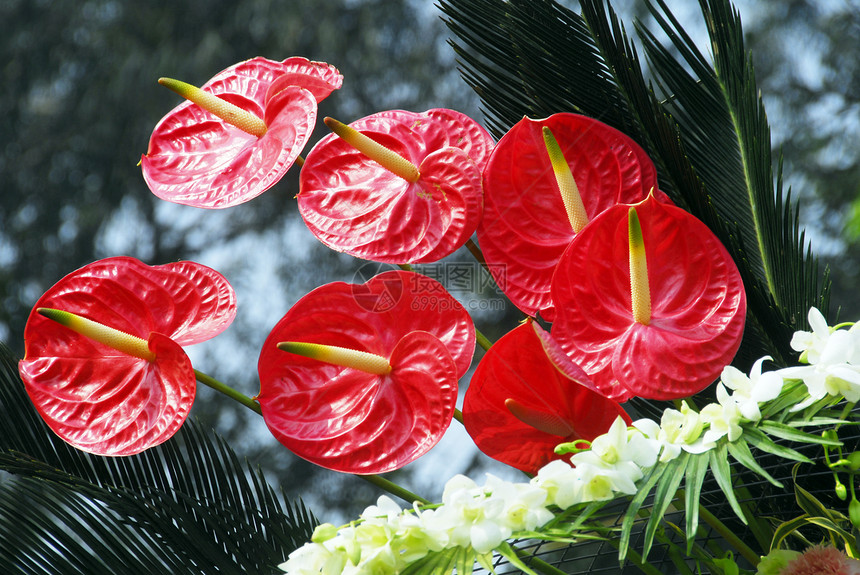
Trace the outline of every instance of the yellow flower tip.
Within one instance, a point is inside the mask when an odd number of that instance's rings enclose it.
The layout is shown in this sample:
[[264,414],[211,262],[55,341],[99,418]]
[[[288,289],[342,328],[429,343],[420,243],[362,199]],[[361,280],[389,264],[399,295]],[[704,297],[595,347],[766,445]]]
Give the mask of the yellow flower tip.
[[70,329],[88,338],[103,344],[117,351],[148,361],[154,361],[156,356],[150,349],[146,340],[138,337],[66,311],[49,308],[37,308],[37,313]]
[[648,278],[647,261],[643,235],[640,222],[635,208],[631,207],[628,211],[628,233],[632,312],[634,321],[647,326],[650,322],[651,310],[650,288]]
[[395,152],[378,143],[350,126],[330,117],[325,117],[324,122],[329,129],[348,144],[389,171],[411,183],[416,183],[421,176],[417,166]]
[[390,373],[392,368],[387,358],[371,353],[335,346],[302,342],[281,342],[277,344],[277,349],[326,363],[354,369],[376,375],[386,375]]
[[551,164],[568,219],[574,232],[579,233],[588,222],[588,217],[577,186],[569,165],[557,140],[549,127],[543,126],[542,131],[545,145]]
[[170,78],[159,78],[158,83],[213,114],[226,122],[247,133],[261,138],[267,131],[267,126],[261,118],[211,93],[190,84]]
[[50,308],[37,308],[36,312],[44,317],[45,317],[67,327],[69,322],[74,315],[69,312]]

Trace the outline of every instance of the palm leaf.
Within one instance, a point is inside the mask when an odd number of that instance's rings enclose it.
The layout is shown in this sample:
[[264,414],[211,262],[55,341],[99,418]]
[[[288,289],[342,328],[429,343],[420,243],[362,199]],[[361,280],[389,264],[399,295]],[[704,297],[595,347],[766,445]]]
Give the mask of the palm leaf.
[[749,304],[746,337],[735,364],[745,370],[761,355],[768,354],[784,365],[795,356],[788,344],[793,331],[805,326],[808,308],[815,305],[826,314],[829,303],[829,282],[810,253],[798,223],[797,209],[783,192],[779,165],[774,179],[769,127],[757,89],[752,64],[744,46],[740,19],[727,0],[702,0],[701,7],[709,31],[713,64],[707,61],[661,0],[647,2],[656,22],[670,40],[671,50],[643,26],[636,26],[650,64],[653,83],[648,82],[635,46],[611,8],[600,0],[581,0],[582,15],[546,0],[443,0],[440,4],[448,25],[457,38],[453,43],[465,79],[480,96],[490,130],[498,137],[523,116],[542,117],[565,110],[590,115],[629,134],[648,151],[658,168],[661,186],[676,202],[706,223],[729,249],[744,278]]
[[[242,464],[222,439],[189,420],[172,440],[139,455],[121,458],[105,458],[76,451],[57,438],[39,418],[26,395],[17,372],[17,363],[8,348],[0,343],[0,468],[19,477],[0,482],[0,558],[4,565],[17,565],[20,573],[43,573],[47,564],[53,573],[92,573],[95,565],[100,573],[124,573],[143,566],[147,572],[200,573],[278,573],[277,566],[293,550],[310,538],[316,521],[302,503],[283,504],[284,497],[265,482],[261,471]],[[20,521],[20,507],[27,505],[27,521]]]

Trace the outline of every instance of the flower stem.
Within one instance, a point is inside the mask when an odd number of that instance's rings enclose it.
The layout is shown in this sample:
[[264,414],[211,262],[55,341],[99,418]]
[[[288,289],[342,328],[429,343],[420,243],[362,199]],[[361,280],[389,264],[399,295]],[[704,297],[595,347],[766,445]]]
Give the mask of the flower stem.
[[758,565],[761,559],[759,555],[745,543],[730,529],[724,524],[706,508],[699,504],[699,516],[712,528],[725,539],[728,544],[732,546],[745,558],[754,566]]
[[464,424],[462,412],[459,409],[455,408],[454,411],[453,418],[459,422],[460,424]]
[[358,477],[380,488],[389,493],[398,497],[411,504],[416,501],[423,505],[427,505],[431,503],[430,501],[421,497],[398,485],[378,475],[355,475]]
[[481,347],[486,351],[492,346],[492,342],[479,330],[475,327],[476,339],[477,344]]
[[198,381],[211,388],[224,394],[260,415],[262,415],[262,411],[260,405],[253,399],[241,393],[206,374],[195,369],[194,372]]
[[[224,394],[252,410],[259,415],[263,415],[260,405],[253,399],[239,392],[206,374],[195,369],[194,371],[198,381]],[[430,504],[431,502],[390,481],[378,475],[354,475],[374,485],[385,491],[410,503],[417,501],[425,505]]]

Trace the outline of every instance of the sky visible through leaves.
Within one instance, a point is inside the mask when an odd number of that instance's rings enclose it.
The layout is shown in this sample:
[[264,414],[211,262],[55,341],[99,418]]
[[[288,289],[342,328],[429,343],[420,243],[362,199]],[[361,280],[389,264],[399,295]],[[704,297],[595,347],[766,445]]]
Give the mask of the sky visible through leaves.
[[[157,200],[146,188],[135,165],[157,120],[179,101],[155,82],[162,75],[200,84],[234,62],[259,55],[280,59],[297,55],[330,62],[345,74],[344,87],[321,106],[320,116],[333,115],[346,122],[380,110],[398,108],[420,111],[433,107],[451,107],[480,119],[478,99],[458,77],[453,52],[445,43],[448,33],[431,1],[416,0],[389,3],[379,0],[272,2],[268,1],[155,3],[142,7],[113,1],[63,2],[6,0],[0,14],[13,31],[0,40],[0,96],[9,112],[0,124],[0,338],[21,354],[23,323],[32,303],[56,280],[93,259],[128,254],[153,264],[183,257],[220,270],[238,291],[238,319],[222,336],[188,350],[194,365],[251,396],[257,392],[256,361],[267,332],[293,303],[310,290],[329,281],[364,281],[382,267],[329,251],[308,232],[296,211],[297,169],[265,195],[235,209],[206,211]],[[860,273],[855,243],[842,235],[847,203],[857,195],[860,126],[860,65],[839,58],[838,40],[860,37],[857,0],[830,0],[816,3],[744,0],[737,3],[753,46],[775,146],[786,149],[786,183],[809,205],[800,211],[816,252],[840,268],[848,286]],[[302,493],[314,512],[330,521],[350,518],[377,494],[354,478],[321,472],[322,482],[311,480],[312,467],[299,463],[275,442],[258,417],[203,388],[192,412],[227,435],[239,453],[267,463],[271,481]],[[439,446],[398,475],[415,493],[438,499],[443,480],[460,471],[477,475],[474,463],[511,479],[517,475],[480,455],[457,423]],[[494,340],[515,324],[518,314],[480,277],[481,271],[467,253],[424,268],[432,277],[460,265],[462,283],[448,288],[472,312],[478,326]],[[668,2],[693,38],[707,39],[695,2],[676,0]],[[631,15],[647,16],[641,2],[614,2],[631,34]],[[838,286],[833,300],[856,313],[860,308],[854,300],[840,301]],[[326,494],[341,489],[349,503]],[[326,132],[320,128],[311,139],[311,146]]]

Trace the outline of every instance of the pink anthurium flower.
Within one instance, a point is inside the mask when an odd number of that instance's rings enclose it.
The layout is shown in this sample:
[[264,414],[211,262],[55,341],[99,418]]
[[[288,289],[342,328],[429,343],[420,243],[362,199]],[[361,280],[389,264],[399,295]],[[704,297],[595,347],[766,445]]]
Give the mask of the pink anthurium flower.
[[475,343],[475,331],[467,311],[436,282],[415,272],[388,271],[358,285],[335,282],[317,288],[298,301],[276,325],[264,344],[258,364],[261,388],[258,398],[265,422],[275,437],[295,454],[321,466],[338,471],[361,474],[373,474],[394,470],[416,459],[438,442],[452,420],[457,396],[457,381],[469,367]]
[[[635,203],[644,199],[657,185],[656,170],[643,149],[625,134],[592,118],[570,113],[558,113],[542,120],[521,119],[496,145],[484,170],[483,177],[485,209],[483,219],[477,231],[480,248],[498,284],[513,303],[531,317],[540,312],[545,319],[552,321],[554,312],[550,289],[552,275],[558,260],[575,235],[602,211],[618,203]],[[670,202],[664,193],[655,191],[658,200]]]
[[584,369],[601,392],[621,402],[635,395],[651,399],[675,399],[695,394],[711,384],[731,361],[741,343],[747,302],[741,277],[733,260],[714,234],[694,216],[675,206],[663,204],[651,196],[634,206],[618,205],[608,209],[579,233],[559,261],[552,283],[552,296],[557,312],[551,333],[574,362]]
[[533,475],[549,461],[564,458],[555,454],[554,448],[561,443],[583,440],[590,441],[607,431],[619,415],[630,424],[630,418],[618,403],[605,397],[596,390],[584,371],[573,363],[543,329],[529,320],[504,336],[488,350],[475,371],[464,399],[463,416],[466,429],[479,448],[489,456]]
[[78,449],[100,455],[132,455],[169,439],[182,425],[193,402],[196,386],[194,369],[181,347],[214,337],[230,324],[236,312],[235,294],[227,281],[212,269],[189,261],[150,267],[130,257],[115,257],[94,262],[64,277],[38,300],[25,328],[26,355],[18,366],[26,389],[40,415],[57,435]]
[[348,126],[329,118],[325,121],[335,133],[323,138],[310,152],[302,169],[298,202],[300,213],[313,234],[328,247],[362,258],[386,263],[427,262],[437,261],[463,245],[476,230],[483,208],[481,170],[493,145],[493,140],[481,126],[461,113],[445,109],[433,109],[423,113],[400,111],[381,112],[356,121]]
[[318,102],[342,85],[342,77],[334,66],[297,57],[278,62],[258,57],[235,65],[219,73],[199,89],[174,80],[162,79],[162,83],[189,99],[163,117],[153,132],[147,153],[140,159],[144,178],[154,194],[165,200],[203,208],[224,208],[234,206],[254,198],[276,184],[295,161],[312,133],[316,120]]

